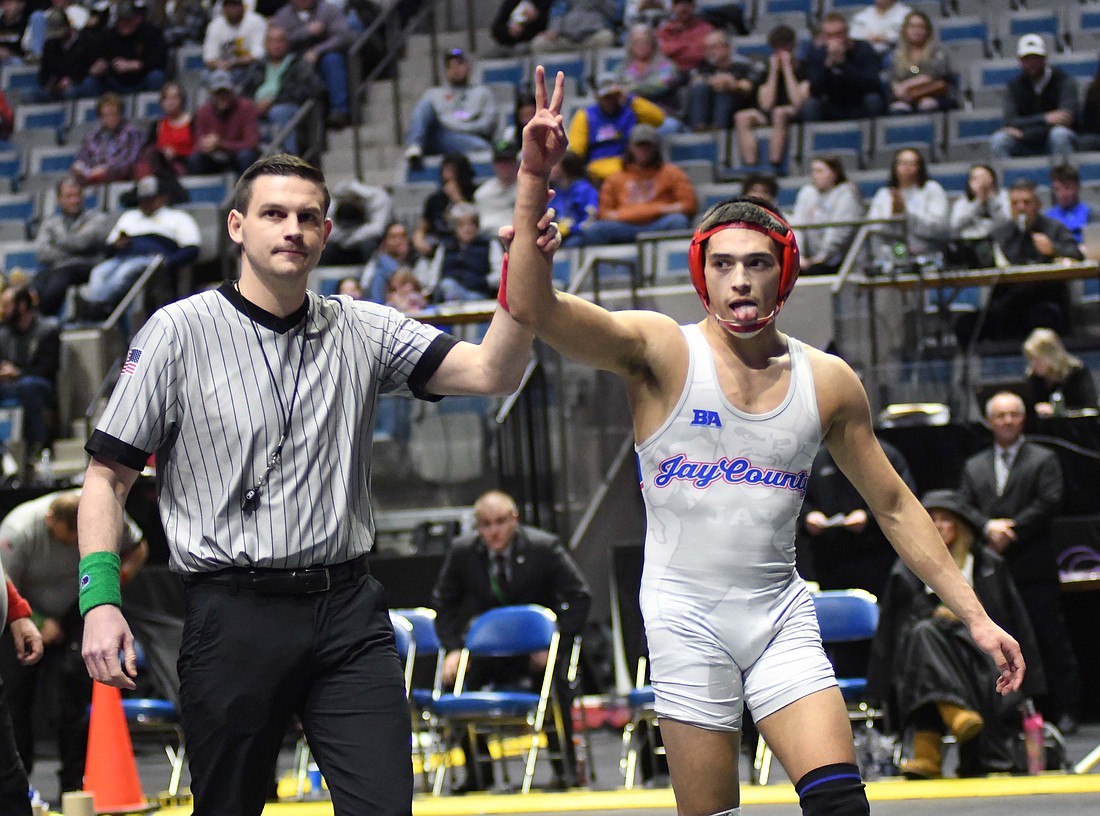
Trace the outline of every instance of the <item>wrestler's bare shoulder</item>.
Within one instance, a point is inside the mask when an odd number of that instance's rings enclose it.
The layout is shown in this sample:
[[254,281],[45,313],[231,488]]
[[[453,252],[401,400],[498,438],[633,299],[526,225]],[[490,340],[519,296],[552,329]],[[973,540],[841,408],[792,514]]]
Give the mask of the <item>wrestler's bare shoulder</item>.
[[861,381],[851,366],[839,357],[809,346],[805,346],[812,370],[821,414],[824,419],[840,408],[866,402],[866,396]]

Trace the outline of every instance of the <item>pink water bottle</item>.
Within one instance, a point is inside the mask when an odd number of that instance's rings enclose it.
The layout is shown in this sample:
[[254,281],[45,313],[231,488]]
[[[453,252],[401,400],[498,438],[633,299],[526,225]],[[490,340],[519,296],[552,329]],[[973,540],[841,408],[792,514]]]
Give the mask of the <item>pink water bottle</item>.
[[1034,775],[1038,774],[1045,770],[1045,748],[1043,738],[1044,723],[1042,715],[1036,710],[1033,701],[1026,697],[1022,705],[1023,715],[1023,726],[1027,765],[1027,773]]

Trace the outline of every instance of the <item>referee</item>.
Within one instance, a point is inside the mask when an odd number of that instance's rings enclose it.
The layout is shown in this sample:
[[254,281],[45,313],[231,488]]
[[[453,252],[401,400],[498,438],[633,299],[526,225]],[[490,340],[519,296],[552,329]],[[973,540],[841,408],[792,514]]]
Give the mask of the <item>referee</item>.
[[[367,569],[375,531],[369,498],[372,432],[378,394],[401,392],[429,400],[444,394],[505,394],[516,388],[530,353],[531,336],[499,308],[480,345],[467,344],[384,306],[345,297],[322,298],[305,288],[329,235],[329,196],[322,173],[296,157],[283,154],[258,161],[241,175],[228,221],[228,234],[242,249],[240,280],[169,305],[154,314],[136,336],[109,404],[86,449],[91,455],[79,511],[81,610],[86,615],[83,656],[93,679],[130,689],[135,671],[134,639],[119,609],[118,548],[125,498],[150,454],[156,453],[159,507],[170,548],[170,565],[186,582],[186,614],[179,664],[182,724],[187,736],[196,816],[260,814],[290,717],[297,714],[329,786],[336,816],[412,813],[411,726],[383,590]],[[546,275],[557,240],[546,213],[540,245]],[[543,175],[560,157],[539,151],[530,162]]]

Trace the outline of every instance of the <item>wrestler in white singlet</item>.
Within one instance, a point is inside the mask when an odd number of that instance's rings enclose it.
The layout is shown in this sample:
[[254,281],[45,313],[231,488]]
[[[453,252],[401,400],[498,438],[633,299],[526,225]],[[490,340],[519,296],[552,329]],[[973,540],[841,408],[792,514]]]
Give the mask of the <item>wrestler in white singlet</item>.
[[821,442],[822,432],[810,362],[799,340],[788,337],[792,379],[786,397],[775,410],[751,415],[734,408],[720,389],[711,349],[697,325],[682,326],[689,348],[688,377],[678,404],[661,428],[637,447],[648,521],[640,602],[646,629],[657,714],[709,729],[739,730],[744,703],[758,720],[811,693],[836,684],[832,668],[823,651],[812,599],[795,569],[795,529],[812,462]]

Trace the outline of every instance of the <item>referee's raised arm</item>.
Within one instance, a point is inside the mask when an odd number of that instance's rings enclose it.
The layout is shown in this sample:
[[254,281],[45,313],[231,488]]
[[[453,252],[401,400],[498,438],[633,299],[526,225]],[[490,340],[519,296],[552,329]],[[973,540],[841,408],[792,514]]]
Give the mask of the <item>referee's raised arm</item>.
[[[78,510],[78,539],[81,558],[79,572],[80,589],[79,606],[85,621],[82,655],[90,676],[101,683],[121,688],[134,689],[137,670],[133,635],[121,612],[119,543],[123,532],[125,501],[140,472],[124,465],[93,457],[86,473]],[[125,665],[119,663],[120,650],[125,656]]]

